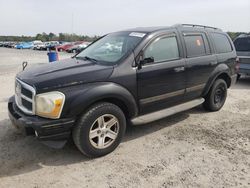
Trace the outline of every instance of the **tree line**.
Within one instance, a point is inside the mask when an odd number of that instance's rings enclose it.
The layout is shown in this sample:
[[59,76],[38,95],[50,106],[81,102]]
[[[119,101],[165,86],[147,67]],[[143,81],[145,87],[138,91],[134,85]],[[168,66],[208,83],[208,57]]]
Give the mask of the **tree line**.
[[[99,36],[95,36],[91,37],[87,35],[81,35],[64,33],[60,33],[57,35],[51,32],[47,34],[48,33],[42,32],[44,33],[40,33],[35,36],[0,36],[0,41],[11,41],[20,42],[24,41],[25,42],[37,40],[40,40],[44,42],[49,41],[67,41],[71,42],[80,41],[90,41],[90,42],[95,40],[100,37]],[[227,32],[233,41],[237,36],[239,36],[241,34],[250,34],[250,31],[249,33],[239,32]]]
[[243,32],[227,32],[228,34],[231,38],[233,40],[238,36],[242,34],[245,34],[250,35],[250,31],[249,33]]
[[0,41],[8,41],[23,42],[27,42],[36,40],[40,40],[44,42],[49,41],[66,41],[70,42],[81,41],[88,41],[90,42],[95,40],[100,37],[99,36],[95,36],[91,37],[87,35],[81,35],[64,33],[60,33],[57,35],[53,33],[52,32],[47,34],[48,33],[42,32],[44,33],[39,33],[35,36],[23,36],[25,35],[19,36],[0,36]]

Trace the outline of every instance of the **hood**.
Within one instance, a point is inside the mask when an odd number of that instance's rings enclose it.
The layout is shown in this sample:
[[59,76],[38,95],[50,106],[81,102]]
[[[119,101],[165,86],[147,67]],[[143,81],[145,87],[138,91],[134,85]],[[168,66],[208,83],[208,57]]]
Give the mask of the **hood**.
[[39,93],[58,88],[76,85],[80,84],[93,82],[100,81],[105,81],[112,74],[113,70],[113,66],[107,66],[96,64],[90,61],[81,60],[77,60],[73,58],[64,60],[32,67],[33,68],[27,68],[25,71],[18,73],[17,78],[30,85],[36,88],[38,94]]

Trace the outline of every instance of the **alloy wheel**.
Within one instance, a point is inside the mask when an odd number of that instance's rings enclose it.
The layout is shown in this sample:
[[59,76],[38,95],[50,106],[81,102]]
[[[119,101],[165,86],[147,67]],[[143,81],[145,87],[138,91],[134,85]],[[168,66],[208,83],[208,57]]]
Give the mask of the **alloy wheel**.
[[89,139],[92,146],[98,149],[104,149],[110,146],[114,142],[118,135],[119,131],[119,124],[118,120],[114,115],[108,114],[104,114],[96,119],[92,125],[90,129],[89,135]]

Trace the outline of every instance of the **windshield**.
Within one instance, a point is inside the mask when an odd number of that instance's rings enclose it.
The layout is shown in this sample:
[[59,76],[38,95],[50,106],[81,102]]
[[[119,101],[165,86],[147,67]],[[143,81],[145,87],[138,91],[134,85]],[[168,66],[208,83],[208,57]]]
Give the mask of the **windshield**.
[[242,38],[239,38],[234,41],[234,46],[235,44],[236,51],[250,51],[250,37],[246,37]]
[[112,65],[116,64],[120,59],[128,55],[139,43],[145,35],[144,33],[126,32],[121,32],[119,33],[115,33],[107,35],[97,41],[88,47],[76,56],[76,58],[82,58],[96,60],[94,61],[99,62]]

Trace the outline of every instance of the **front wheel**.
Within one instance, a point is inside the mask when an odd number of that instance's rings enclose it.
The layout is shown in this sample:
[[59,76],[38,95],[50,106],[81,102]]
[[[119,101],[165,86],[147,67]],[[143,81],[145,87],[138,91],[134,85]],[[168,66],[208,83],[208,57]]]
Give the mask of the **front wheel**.
[[226,82],[222,79],[217,79],[214,83],[209,92],[205,98],[205,103],[204,101],[203,105],[206,110],[212,111],[216,111],[220,110],[223,106],[226,100],[227,94],[227,86]]
[[89,108],[79,119],[76,124],[73,130],[73,139],[75,144],[80,151],[84,154],[90,157],[98,157],[103,156],[113,151],[120,143],[125,132],[126,126],[126,120],[124,114],[120,108],[114,104],[110,103],[102,102],[104,103],[98,103]]

